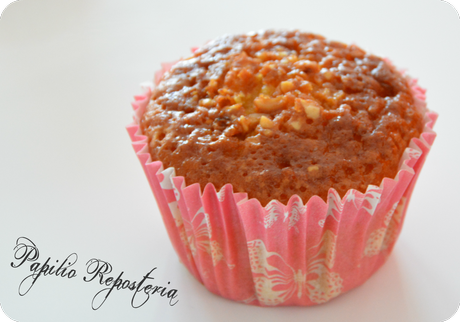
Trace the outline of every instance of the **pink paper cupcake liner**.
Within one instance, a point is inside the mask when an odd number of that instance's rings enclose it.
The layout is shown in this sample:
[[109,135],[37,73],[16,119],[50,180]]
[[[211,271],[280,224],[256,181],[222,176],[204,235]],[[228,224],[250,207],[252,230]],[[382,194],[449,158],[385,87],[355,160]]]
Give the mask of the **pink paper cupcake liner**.
[[[326,204],[319,196],[313,196],[305,205],[297,195],[292,196],[286,206],[274,199],[263,208],[257,199],[248,199],[246,193],[234,193],[231,184],[227,184],[218,193],[212,184],[208,184],[202,193],[199,184],[186,185],[184,178],[175,175],[175,168],[164,169],[160,161],[152,161],[148,149],[148,139],[140,131],[139,122],[151,98],[151,86],[144,86],[145,94],[135,97],[134,108],[134,122],[127,127],[135,151],[142,165],[155,197],[172,244],[180,259],[194,277],[213,293],[235,301],[262,306],[305,306],[323,303],[365,282],[387,259],[401,230],[405,214],[414,185],[436,135],[432,130],[437,117],[436,113],[426,111],[424,130],[420,137],[412,139],[401,159],[398,172],[394,179],[384,178],[379,187],[369,185],[365,194],[351,188],[342,199],[334,189],[329,190]],[[425,111],[425,91],[418,86],[416,81],[411,78],[410,82],[417,107]],[[162,64],[163,70],[155,75],[156,84],[173,64]]]

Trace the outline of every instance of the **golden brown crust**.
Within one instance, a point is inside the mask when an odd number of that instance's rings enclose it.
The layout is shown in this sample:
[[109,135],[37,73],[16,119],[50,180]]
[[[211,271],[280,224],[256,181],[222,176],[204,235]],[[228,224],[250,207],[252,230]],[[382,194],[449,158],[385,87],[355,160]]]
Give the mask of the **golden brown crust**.
[[342,197],[350,187],[364,192],[369,184],[379,185],[383,177],[394,177],[402,154],[411,138],[420,136],[423,117],[415,106],[407,80],[383,59],[366,53],[356,46],[326,40],[321,36],[294,31],[266,31],[251,35],[224,36],[209,43],[197,51],[190,57],[179,62],[165,75],[153,94],[152,99],[141,121],[141,130],[149,137],[151,157],[177,169],[176,174],[185,177],[187,184],[198,183],[203,187],[208,183],[213,183],[217,189],[230,182],[236,191],[246,192],[264,205],[274,198],[286,203],[291,195],[297,194],[306,202],[313,194],[325,199],[329,188],[335,188]]

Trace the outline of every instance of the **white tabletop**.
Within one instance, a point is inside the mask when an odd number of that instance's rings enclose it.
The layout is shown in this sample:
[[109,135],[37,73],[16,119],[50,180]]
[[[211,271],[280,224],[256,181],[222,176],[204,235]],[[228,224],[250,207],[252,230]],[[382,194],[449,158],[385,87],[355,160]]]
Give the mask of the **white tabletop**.
[[[0,304],[7,315],[20,322],[56,321],[267,321],[331,321],[376,322],[399,321],[436,322],[448,319],[456,310],[460,302],[459,209],[457,205],[460,179],[459,127],[460,21],[454,8],[445,2],[432,0],[345,1],[339,0],[306,1],[238,0],[223,2],[208,0],[190,1],[22,0],[8,7],[0,21]],[[140,93],[139,83],[152,79],[161,62],[170,61],[189,54],[189,48],[225,33],[243,33],[264,28],[296,28],[321,34],[331,39],[356,44],[373,53],[390,58],[397,66],[404,67],[428,90],[428,107],[440,114],[435,128],[438,136],[414,191],[403,231],[388,262],[364,285],[318,307],[259,308],[231,302],[213,295],[194,279],[179,262],[168,239],[146,179],[131,146],[125,127],[131,121],[131,96]],[[167,298],[152,296],[144,306],[134,309],[131,305],[132,292],[126,290],[113,292],[99,310],[91,309],[92,298],[103,288],[98,282],[83,282],[87,261],[93,258],[110,262],[114,275],[123,272],[126,279],[137,280],[154,268],[155,283],[177,289],[179,302],[171,307]],[[14,249],[18,237],[27,237],[37,245],[42,263],[49,257],[60,262],[72,253],[77,253],[76,278],[41,276],[25,296],[18,295],[19,284],[30,274],[30,263],[13,269]]]

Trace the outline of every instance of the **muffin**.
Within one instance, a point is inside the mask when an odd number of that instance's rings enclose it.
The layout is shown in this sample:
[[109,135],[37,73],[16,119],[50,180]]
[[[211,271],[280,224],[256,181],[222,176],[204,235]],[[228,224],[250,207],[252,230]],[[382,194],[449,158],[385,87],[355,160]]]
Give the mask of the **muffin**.
[[260,306],[293,305],[311,305],[323,303],[363,283],[385,262],[399,234],[413,186],[435,136],[431,129],[437,116],[426,109],[424,92],[415,81],[397,70],[389,61],[367,53],[358,47],[328,40],[321,36],[297,31],[263,31],[245,35],[223,36],[194,51],[192,56],[164,68],[157,78],[157,86],[143,96],[136,97],[134,122],[128,129],[157,201],[174,248],[189,271],[212,292],[233,300]]

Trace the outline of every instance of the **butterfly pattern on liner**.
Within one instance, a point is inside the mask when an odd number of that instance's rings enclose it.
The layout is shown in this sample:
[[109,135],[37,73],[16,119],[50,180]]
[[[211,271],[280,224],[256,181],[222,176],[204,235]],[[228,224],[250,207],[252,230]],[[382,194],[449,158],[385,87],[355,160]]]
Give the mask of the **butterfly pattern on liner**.
[[363,254],[363,256],[370,257],[377,255],[382,251],[387,249],[395,242],[398,235],[398,230],[402,217],[402,215],[406,200],[406,197],[402,197],[398,204],[398,202],[394,203],[390,210],[386,214],[383,222],[384,226],[375,230],[370,234],[365,247]]
[[259,239],[248,242],[248,246],[251,269],[256,287],[256,292],[255,296],[262,305],[271,306],[278,305],[287,301],[292,297],[297,296],[300,300],[303,296],[307,296],[314,303],[323,303],[340,294],[343,287],[343,281],[339,274],[332,271],[335,259],[336,237],[332,231],[326,229],[318,245],[311,247],[317,249],[316,253],[311,259],[306,270],[296,269],[289,265],[281,255],[275,252],[268,251],[263,241]]
[[340,195],[334,190],[332,190],[332,191],[328,193],[328,209],[326,215],[327,216],[323,219],[319,220],[318,224],[320,227],[324,227],[325,222],[330,215],[333,218],[338,222],[340,220],[336,217],[343,211],[343,206],[341,202]]
[[284,217],[283,222],[288,221],[288,225],[289,229],[293,227],[297,229],[294,225],[297,223],[301,216],[305,214],[307,210],[303,205],[300,199],[296,199],[290,207],[286,207],[276,200],[270,201],[266,208],[266,214],[264,217],[264,226],[266,229],[271,227],[278,219],[278,218],[282,216]]
[[[211,256],[214,267],[221,261],[225,262],[229,269],[233,269],[235,265],[227,262],[225,258],[221,247],[217,240],[212,240],[212,227],[209,219],[209,215],[205,212],[202,206],[193,217],[190,222],[184,219],[184,224],[188,234],[188,241],[193,257],[196,257],[198,252],[204,252]],[[193,224],[196,222],[200,223],[197,225]]]

